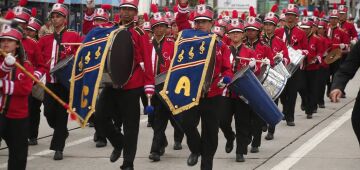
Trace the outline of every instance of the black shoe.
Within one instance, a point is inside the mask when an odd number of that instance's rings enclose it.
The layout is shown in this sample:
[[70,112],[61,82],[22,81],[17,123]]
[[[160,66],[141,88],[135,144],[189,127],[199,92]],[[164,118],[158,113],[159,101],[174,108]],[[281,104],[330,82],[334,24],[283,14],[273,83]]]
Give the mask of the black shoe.
[[306,118],[307,116],[307,119],[312,119],[313,115],[312,117],[312,114],[307,114]]
[[176,140],[173,146],[173,149],[176,150],[181,150],[182,148],[181,142],[176,142]]
[[294,121],[287,121],[287,126],[295,126],[295,125]]
[[55,153],[53,159],[56,160],[62,160],[63,159],[63,155],[62,151],[55,151]]
[[257,147],[251,147],[251,148],[250,152],[253,153],[258,153],[259,152],[259,148]]
[[122,167],[121,165],[120,169],[123,170],[134,170],[134,168],[132,167]]
[[111,163],[115,162],[120,158],[121,154],[121,150],[114,149],[111,154],[110,158],[110,162],[113,162]]
[[325,105],[323,104],[319,104],[318,107],[321,108],[325,108]]
[[230,153],[233,149],[234,145],[234,140],[227,140],[225,148],[226,153]]
[[152,127],[152,123],[150,122],[148,122],[147,125],[147,127]]
[[98,137],[96,132],[95,132],[93,137],[93,141],[96,142],[98,141]]
[[149,159],[155,162],[161,161],[160,160],[160,154],[153,152],[149,155]]
[[98,140],[97,142],[96,140],[96,148],[98,148],[105,147],[107,144],[107,142],[102,140]]
[[236,154],[236,162],[245,162],[245,158],[244,158],[243,154]]
[[267,125],[263,125],[265,126],[262,126],[262,130],[263,132],[267,132],[268,128]]
[[266,136],[265,137],[266,140],[273,140],[274,138],[274,137],[273,133],[268,132]]
[[317,113],[317,109],[315,109],[311,112],[313,113]]
[[38,145],[37,139],[35,138],[30,138],[28,141],[28,145]]
[[198,160],[199,154],[191,153],[189,157],[188,158],[187,162],[188,166],[193,166],[197,164]]
[[301,105],[301,110],[304,111],[305,111],[305,106],[303,105]]
[[159,151],[161,156],[164,155],[165,151],[165,147],[161,147]]

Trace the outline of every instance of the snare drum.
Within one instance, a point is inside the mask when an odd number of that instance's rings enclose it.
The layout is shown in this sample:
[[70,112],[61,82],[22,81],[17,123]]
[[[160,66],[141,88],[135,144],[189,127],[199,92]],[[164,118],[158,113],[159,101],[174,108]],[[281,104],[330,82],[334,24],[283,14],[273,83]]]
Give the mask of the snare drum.
[[273,100],[277,99],[285,87],[287,80],[285,77],[273,69],[268,65],[264,65],[263,67],[262,65],[260,76],[259,74],[258,78],[262,85],[265,90]]
[[291,47],[288,47],[289,59],[290,57],[290,62],[287,66],[287,69],[290,74],[293,75],[295,72],[300,66],[300,65],[305,57],[302,53],[296,50]]
[[279,73],[283,76],[288,79],[289,77],[290,79],[291,75],[286,68],[282,62],[281,62],[277,64],[273,67],[274,70]]

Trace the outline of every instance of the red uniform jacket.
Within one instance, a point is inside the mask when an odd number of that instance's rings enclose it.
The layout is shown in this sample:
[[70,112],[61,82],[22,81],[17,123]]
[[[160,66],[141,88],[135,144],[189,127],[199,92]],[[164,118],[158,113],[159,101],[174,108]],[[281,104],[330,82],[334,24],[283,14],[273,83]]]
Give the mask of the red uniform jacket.
[[347,33],[343,30],[338,27],[332,27],[334,28],[329,27],[327,31],[327,37],[331,40],[332,46],[332,48],[339,48],[339,44],[343,43],[344,44],[347,46],[343,49],[346,53],[347,52],[349,47],[350,39]]
[[[132,74],[128,82],[124,87],[124,89],[132,89],[142,87],[144,86],[145,90],[145,93],[149,94],[153,94],[155,88],[154,83],[155,83],[154,79],[154,75],[151,63],[151,56],[149,48],[151,46],[149,43],[149,38],[147,34],[140,28],[136,26],[135,27],[133,22],[132,21],[131,23],[124,25],[131,34],[132,40],[133,40],[134,50],[134,66]],[[144,70],[141,69],[140,62],[144,62]]]
[[[212,82],[207,97],[212,97],[220,95],[223,93],[223,89],[217,86],[219,82],[222,78],[223,77],[228,76],[226,77],[232,78],[233,74],[231,68],[230,59],[230,55],[231,53],[229,47],[225,44],[223,42],[217,41],[216,46],[216,53],[215,68],[213,73]],[[191,29],[191,25],[188,21],[188,14],[179,12],[176,17],[176,24],[178,25],[179,31],[179,32],[185,29]]]
[[331,43],[330,39],[324,36],[320,35],[319,38],[320,43],[323,47],[320,49],[323,50],[319,53],[323,54],[322,59],[320,66],[320,67],[324,68],[328,68],[329,66],[330,65],[326,64],[324,60],[327,54],[330,47],[331,47]]
[[345,22],[340,23],[340,28],[342,28],[348,35],[350,39],[351,40],[355,39],[356,40],[358,39],[358,35],[356,30],[354,24],[351,23],[347,21],[343,21]]
[[[245,43],[249,49],[250,49],[252,58],[255,58],[255,60],[261,60],[266,58],[270,60],[270,65],[272,66],[274,65],[273,54],[273,53],[269,46],[268,46],[262,42],[259,39],[252,43],[248,41]],[[261,70],[261,62],[257,62],[254,71],[255,75],[259,75]],[[247,61],[247,65],[249,62],[250,61]]]
[[160,57],[157,53],[155,49],[155,43],[157,43],[155,39],[152,40],[151,47],[151,55],[152,69],[154,73],[154,77],[155,76],[163,72],[169,71],[167,70],[169,69],[174,53],[174,42],[172,38],[164,37],[160,42],[158,46],[159,51],[161,51],[162,58],[162,62],[159,58]]
[[[70,45],[61,45],[61,43],[79,43],[83,40],[82,39],[78,33],[73,31],[66,30],[64,29],[61,34],[62,34],[60,43],[57,42],[54,37],[54,34],[49,34],[42,37],[40,39],[38,44],[43,56],[45,62],[46,70],[47,78],[46,76],[46,81],[49,83],[55,83],[56,81],[54,77],[55,76],[50,75],[49,72],[60,60],[70,56],[74,55],[75,57],[78,46]],[[60,53],[59,51],[60,46],[63,49]]]
[[284,65],[290,64],[289,63],[290,61],[287,47],[285,43],[277,36],[268,37],[268,36],[264,34],[262,37],[262,41],[263,43],[268,45],[271,49],[273,53],[272,59],[273,58],[274,58],[277,53],[282,52],[283,56],[283,61]]
[[[303,54],[306,55],[308,54],[307,48],[308,44],[307,39],[305,32],[296,26],[289,28],[285,26],[286,27],[276,29],[275,31],[275,35],[279,37],[279,38],[283,40],[287,46],[290,46],[296,50],[302,50]],[[285,29],[289,30],[289,34],[287,35],[285,31]]]
[[324,54],[320,52],[322,52],[324,47],[321,43],[321,42],[318,36],[313,34],[311,35],[310,35],[308,39],[308,49],[309,53],[306,57],[306,60],[304,61],[306,65],[305,66],[305,70],[317,70],[320,68],[321,56]]
[[[16,68],[11,68],[7,67],[3,61],[3,57],[1,57],[0,62],[2,63],[0,71],[0,80],[2,84],[0,96],[0,109],[2,112],[9,101],[6,117],[13,119],[19,119],[28,117],[28,96],[30,95],[33,83],[31,79],[23,73],[20,69]],[[25,61],[23,65],[31,74],[34,70],[29,61]],[[18,58],[16,62],[19,62]],[[14,69],[16,69],[14,73]]]
[[26,53],[27,57],[27,58],[31,63],[34,68],[34,74],[39,80],[46,72],[46,68],[43,56],[36,40],[35,40],[31,38],[27,37],[23,39],[22,40],[22,44]]

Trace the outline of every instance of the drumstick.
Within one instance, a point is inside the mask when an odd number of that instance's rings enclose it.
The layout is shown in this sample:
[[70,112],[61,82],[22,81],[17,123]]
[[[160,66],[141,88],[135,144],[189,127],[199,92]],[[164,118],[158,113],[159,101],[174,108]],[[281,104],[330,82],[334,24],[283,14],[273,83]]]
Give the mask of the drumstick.
[[61,43],[61,45],[68,45],[77,46],[78,44],[78,46],[83,44],[81,43]]
[[[70,106],[61,99],[52,91],[44,85],[41,81],[36,78],[25,68],[17,62],[15,62],[15,66],[18,68],[34,81],[41,87],[51,96],[60,104],[67,110],[69,114],[74,114],[78,115],[77,113],[70,108],[68,107]],[[1,55],[5,58],[7,55],[8,54],[1,49],[0,50],[0,55]],[[79,115],[78,118],[82,121],[84,121]]]
[[[244,60],[251,61],[251,58],[240,57],[238,56],[235,58],[238,58]],[[260,60],[256,60],[254,61],[264,63],[264,61]]]

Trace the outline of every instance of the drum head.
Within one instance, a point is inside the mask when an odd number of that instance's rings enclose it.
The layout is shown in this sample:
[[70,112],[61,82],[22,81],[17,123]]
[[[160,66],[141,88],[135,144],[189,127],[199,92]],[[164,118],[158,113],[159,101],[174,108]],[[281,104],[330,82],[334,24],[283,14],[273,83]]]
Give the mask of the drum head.
[[119,86],[122,87],[127,83],[132,74],[133,67],[134,63],[134,59],[133,44],[130,32],[129,32],[125,30],[114,30],[118,32],[116,32],[112,40],[112,44],[109,49],[109,52],[107,58],[107,70],[109,73],[114,84]]
[[54,67],[54,68],[50,70],[50,74],[52,74],[57,71],[63,68],[72,60],[73,60],[74,56],[72,55],[68,57],[59,61]]
[[260,71],[260,75],[257,76],[257,77],[261,84],[262,83],[263,83],[267,77],[269,72],[270,66],[268,65],[264,65],[259,69],[261,69]]

